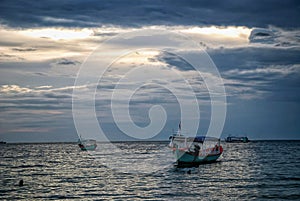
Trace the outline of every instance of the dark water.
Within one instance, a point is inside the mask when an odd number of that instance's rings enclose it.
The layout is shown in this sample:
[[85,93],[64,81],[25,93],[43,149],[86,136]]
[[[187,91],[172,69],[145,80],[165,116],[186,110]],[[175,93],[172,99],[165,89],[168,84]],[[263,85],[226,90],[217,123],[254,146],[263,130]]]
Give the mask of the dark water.
[[[219,162],[211,164],[202,165],[198,168],[177,169],[171,164],[165,167],[166,160],[159,155],[155,157],[157,152],[166,148],[166,144],[159,143],[139,144],[119,144],[134,151],[139,150],[147,150],[135,153],[138,159],[140,154],[149,155],[156,165],[161,163],[163,167],[159,170],[147,174],[137,173],[124,173],[113,170],[101,164],[86,152],[80,151],[76,144],[9,144],[0,146],[1,157],[0,166],[0,200],[20,199],[31,200],[139,200],[271,200],[300,200],[300,141],[261,141],[244,144],[229,144],[223,143],[224,153]],[[132,157],[132,166],[142,167],[143,163],[137,164],[136,160]],[[24,179],[24,186],[17,186],[20,179]],[[151,164],[145,167],[151,168]]]

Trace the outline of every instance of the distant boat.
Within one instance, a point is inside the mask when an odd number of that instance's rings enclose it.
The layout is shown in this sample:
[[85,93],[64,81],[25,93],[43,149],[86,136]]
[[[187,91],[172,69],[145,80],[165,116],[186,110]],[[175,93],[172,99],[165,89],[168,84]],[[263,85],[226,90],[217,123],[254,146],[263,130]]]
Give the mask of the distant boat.
[[6,144],[6,142],[4,141],[0,141],[0,144]]
[[243,137],[231,136],[227,136],[229,137],[225,138],[225,141],[231,143],[248,143],[250,140],[249,141],[248,137]]
[[91,139],[88,139],[84,140],[78,140],[78,144],[81,150],[86,151],[92,151],[96,149],[97,145],[96,140]]
[[207,163],[214,162],[220,157],[223,152],[223,148],[220,144],[220,139],[212,137],[201,136],[191,137],[181,136],[181,126],[179,123],[179,132],[175,135],[170,136],[170,142],[169,146],[171,149],[178,165],[180,166],[193,165],[198,165],[202,163]]

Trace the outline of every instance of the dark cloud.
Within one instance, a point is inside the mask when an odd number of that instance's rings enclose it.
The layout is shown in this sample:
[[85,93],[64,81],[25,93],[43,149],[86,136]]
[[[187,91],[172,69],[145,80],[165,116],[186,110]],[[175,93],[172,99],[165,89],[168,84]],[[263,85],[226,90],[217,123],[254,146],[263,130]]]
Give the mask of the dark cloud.
[[218,68],[221,72],[236,68],[241,69],[253,69],[264,66],[275,65],[287,65],[300,64],[300,57],[298,56],[300,53],[300,48],[287,48],[273,47],[267,46],[259,47],[249,46],[251,47],[235,48],[226,48],[214,49],[208,50],[208,53]]
[[172,67],[182,71],[188,71],[192,70],[193,71],[195,70],[193,66],[192,66],[182,58],[181,58],[175,54],[167,52],[162,52],[155,58],[159,61],[165,63],[170,67]]
[[57,65],[77,65],[81,63],[77,61],[64,58],[58,60],[54,63]]
[[35,51],[38,49],[34,48],[12,48],[12,50],[22,52],[28,52]]
[[3,53],[1,51],[0,56],[0,62],[1,60],[6,61],[12,61],[10,60],[15,61],[21,61],[25,60],[24,58],[14,55]]
[[275,35],[273,31],[268,29],[257,28],[252,30],[250,35],[249,37],[249,41],[252,43],[258,42],[263,43],[274,43],[275,41],[274,42]]
[[260,48],[248,48],[224,49],[210,53],[213,60],[217,66],[224,80],[227,90],[227,95],[243,98],[245,93],[255,99],[265,99],[271,101],[289,101],[298,102],[300,98],[300,58],[296,55],[300,55],[300,49],[294,48],[285,49],[283,48],[278,48],[262,47]]
[[48,76],[52,76],[54,75],[58,76],[65,77],[73,78],[76,74],[77,71],[79,67],[80,62],[76,60],[72,59],[63,58],[55,60],[49,65],[51,66],[51,70],[48,72]]
[[146,25],[220,25],[218,26],[238,25],[252,27],[266,27],[270,25],[281,27],[300,27],[299,15],[299,8],[300,2],[291,0],[283,1],[277,0],[249,1],[236,1],[232,0],[228,1],[197,1],[193,0],[185,1],[174,0],[160,1],[158,0],[154,1],[142,0],[143,1],[118,0],[102,1],[94,0],[85,1],[81,0],[72,1],[74,0],[60,1],[56,0],[39,2],[33,1],[11,1],[7,0],[1,2],[0,9],[0,16],[2,24],[14,27],[29,27],[54,26],[77,27],[90,27],[108,25],[131,26],[135,27]]
[[58,88],[54,89],[50,88],[37,89],[31,88],[21,87],[17,85],[3,85],[0,89],[2,95],[0,101],[0,108],[2,111],[11,109],[14,110],[18,109],[29,110],[35,109],[36,110],[44,110],[71,109],[72,90],[68,88]]
[[272,27],[267,29],[263,28],[256,28],[252,29],[249,39],[250,43],[263,44],[272,45],[276,47],[300,47],[300,35],[299,31],[295,30],[284,30],[277,28]]
[[4,46],[8,47],[6,46],[11,47],[20,46],[24,44],[22,42],[10,41],[0,41],[0,46]]
[[[256,47],[250,46],[251,47],[235,48],[229,48],[209,49],[208,53],[216,65],[222,77],[223,77],[228,97],[233,97],[236,99],[265,99],[271,101],[289,101],[298,102],[300,98],[300,57],[298,56],[300,53],[300,49],[292,47],[288,48],[269,46]],[[164,52],[156,57],[156,59],[167,64],[169,66],[177,69],[183,72],[188,71],[193,71],[194,69],[191,65],[174,54]],[[196,94],[200,100],[205,100],[210,97],[205,88],[200,86],[205,82],[199,77],[195,77],[194,80],[189,80],[192,84]],[[268,37],[272,34],[257,34],[261,37]],[[255,33],[268,33],[259,31]]]
[[40,72],[37,72],[33,73],[33,75],[42,76],[48,76],[48,74],[46,73]]
[[60,99],[69,98],[71,99],[72,96],[69,94],[60,94],[50,93],[46,93],[44,96],[48,98]]
[[115,32],[109,32],[103,33],[95,32],[94,31],[93,36],[114,36],[118,34]]

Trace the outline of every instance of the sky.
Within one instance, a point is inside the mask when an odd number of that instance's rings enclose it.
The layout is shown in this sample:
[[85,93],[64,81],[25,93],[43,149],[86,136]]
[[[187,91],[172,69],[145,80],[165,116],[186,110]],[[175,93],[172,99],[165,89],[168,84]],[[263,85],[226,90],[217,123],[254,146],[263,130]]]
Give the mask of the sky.
[[[300,139],[300,1],[195,1],[138,1],[120,0],[100,1],[96,0],[44,1],[0,1],[0,141],[15,142],[52,142],[77,141],[78,136],[97,138],[97,130],[88,106],[95,106],[93,111],[97,122],[109,140],[127,140],[140,139],[167,140],[173,129],[177,129],[182,120],[182,130],[188,133],[204,135],[209,131],[211,122],[215,121],[214,128],[222,126],[221,138],[231,135],[247,136],[251,139]],[[214,61],[207,66],[217,68],[217,73],[206,66],[197,71],[187,60],[202,61]],[[223,126],[222,117],[215,113],[213,107],[219,108],[220,101],[214,101],[214,97],[226,102],[221,103],[227,108]],[[74,104],[78,100],[81,127],[74,122]],[[93,61],[97,64],[99,68],[85,67]],[[225,95],[219,91],[221,83],[225,90]],[[155,135],[147,133],[147,129],[155,131]],[[200,127],[193,131],[195,125]]]

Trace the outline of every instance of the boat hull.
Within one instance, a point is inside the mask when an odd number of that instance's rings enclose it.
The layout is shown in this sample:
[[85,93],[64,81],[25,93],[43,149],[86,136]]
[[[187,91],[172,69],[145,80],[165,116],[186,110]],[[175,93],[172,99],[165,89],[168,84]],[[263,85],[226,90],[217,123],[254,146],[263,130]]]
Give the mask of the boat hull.
[[205,163],[211,163],[217,161],[217,159],[221,156],[222,152],[212,153],[201,155],[194,155],[193,153],[189,152],[181,151],[177,149],[176,151],[175,149],[175,155],[176,161],[178,165],[197,165]]

